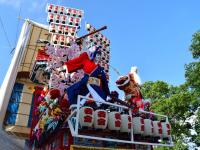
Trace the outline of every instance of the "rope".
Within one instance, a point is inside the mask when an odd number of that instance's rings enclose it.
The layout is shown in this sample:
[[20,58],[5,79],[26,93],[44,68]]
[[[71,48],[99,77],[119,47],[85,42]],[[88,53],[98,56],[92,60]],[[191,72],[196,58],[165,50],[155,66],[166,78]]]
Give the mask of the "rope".
[[8,37],[7,33],[4,26],[1,16],[0,17],[0,23],[2,27],[3,31],[7,41],[10,48],[11,49],[13,49]]
[[117,75],[120,76],[121,76],[121,75],[117,69],[110,65],[109,66],[113,69],[114,73],[115,71]]

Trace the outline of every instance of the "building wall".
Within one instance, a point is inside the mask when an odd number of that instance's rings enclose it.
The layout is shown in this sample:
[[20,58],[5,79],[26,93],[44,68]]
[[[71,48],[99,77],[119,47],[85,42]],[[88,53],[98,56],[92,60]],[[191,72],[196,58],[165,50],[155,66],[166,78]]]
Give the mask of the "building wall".
[[12,135],[16,138],[29,138],[31,121],[31,112],[34,86],[39,85],[30,81],[29,76],[30,73],[39,49],[41,48],[41,43],[40,45],[36,44],[38,39],[42,39],[47,40],[48,38],[48,28],[45,26],[29,20],[26,20],[23,25],[21,32],[15,51],[14,55],[6,75],[3,82],[1,86],[0,99],[0,128],[2,128],[8,133]]

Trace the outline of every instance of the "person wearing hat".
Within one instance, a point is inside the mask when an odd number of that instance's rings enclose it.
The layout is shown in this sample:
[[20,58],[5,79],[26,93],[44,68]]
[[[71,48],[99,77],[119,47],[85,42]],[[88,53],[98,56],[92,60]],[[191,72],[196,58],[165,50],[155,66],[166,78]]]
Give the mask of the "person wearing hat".
[[141,81],[139,75],[137,73],[137,66],[136,68],[135,66],[131,68],[131,70],[128,75],[119,77],[119,78],[116,82],[116,84],[120,90],[123,90],[125,94],[125,101],[130,105],[133,107],[132,111],[135,115],[136,114],[138,113],[140,109],[144,110],[144,105],[142,101],[142,95],[140,89]]
[[78,95],[82,95],[84,96],[88,94],[90,92],[92,96],[95,100],[101,101],[105,101],[106,100],[108,95],[110,95],[110,91],[108,87],[108,82],[103,68],[96,63],[94,62],[97,62],[99,58],[100,51],[98,51],[98,47],[94,52],[91,53],[90,58],[88,54],[89,53],[84,52],[77,57],[68,61],[64,63],[63,67],[62,68],[67,71],[65,72],[71,73],[80,69],[83,69],[84,73],[84,77],[78,82],[67,88],[66,87],[66,92],[68,96],[68,99],[70,103],[70,105],[78,103],[77,102],[77,97]]
[[128,100],[131,104],[136,106],[134,110],[133,109],[133,113],[134,111],[135,113],[139,111],[139,109],[144,110],[144,103],[142,101],[142,97],[143,99],[140,89],[140,87],[142,83],[141,84],[141,80],[138,74],[138,68],[136,66],[132,66],[134,67],[131,67],[131,71],[129,72],[130,82],[134,83],[134,87],[132,87],[134,92],[133,96],[132,94],[131,97],[127,97]]

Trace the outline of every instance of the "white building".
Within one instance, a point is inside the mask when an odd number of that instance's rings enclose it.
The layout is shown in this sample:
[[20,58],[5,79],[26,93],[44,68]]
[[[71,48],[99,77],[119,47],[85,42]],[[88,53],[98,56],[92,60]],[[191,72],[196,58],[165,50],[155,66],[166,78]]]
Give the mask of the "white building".
[[25,139],[29,138],[30,131],[31,113],[31,109],[33,97],[33,89],[36,84],[30,81],[29,76],[32,69],[32,64],[33,66],[38,50],[44,45],[40,43],[36,43],[38,39],[44,39],[46,40],[50,38],[48,32],[48,26],[37,23],[30,20],[25,20],[24,24],[23,24],[18,42],[11,62],[8,70],[3,82],[1,86],[0,99],[0,127],[8,133],[13,135],[18,138]]

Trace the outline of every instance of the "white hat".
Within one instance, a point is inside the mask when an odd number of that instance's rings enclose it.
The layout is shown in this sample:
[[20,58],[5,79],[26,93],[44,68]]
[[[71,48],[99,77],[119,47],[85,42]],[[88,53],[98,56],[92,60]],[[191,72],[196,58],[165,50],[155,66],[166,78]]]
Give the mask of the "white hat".
[[134,78],[134,80],[137,84],[141,85],[141,83],[142,85],[141,80],[138,74],[137,75],[138,68],[136,66],[132,66],[134,67],[131,67],[131,69],[130,73],[133,74]]
[[132,66],[131,69],[130,73],[137,73],[138,69],[136,66]]

